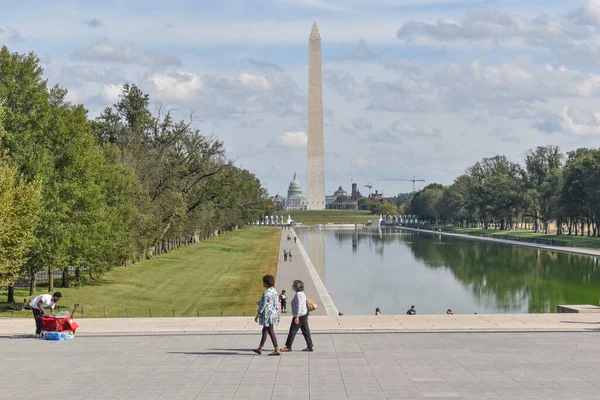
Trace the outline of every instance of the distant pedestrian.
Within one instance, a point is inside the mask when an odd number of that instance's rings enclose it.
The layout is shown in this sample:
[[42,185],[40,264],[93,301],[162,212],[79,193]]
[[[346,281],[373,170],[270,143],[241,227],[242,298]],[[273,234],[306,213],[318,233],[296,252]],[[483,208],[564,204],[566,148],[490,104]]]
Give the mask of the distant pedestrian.
[[286,308],[287,302],[287,295],[286,290],[282,290],[282,291],[279,297],[281,305],[282,311],[282,313],[287,313],[287,306]]
[[408,315],[416,315],[416,310],[414,305],[412,305],[410,309],[405,313]]
[[294,243],[295,245],[297,241],[297,237],[294,237]]
[[454,315],[454,314],[451,309],[448,309],[447,311],[447,315]]
[[378,316],[382,315],[381,312],[380,308],[378,306],[375,311],[375,315]]
[[284,261],[287,261],[288,255],[288,253],[286,249],[284,249]]
[[274,351],[268,355],[279,356],[280,352],[275,333],[275,327],[279,322],[279,315],[277,311],[277,306],[279,302],[279,297],[277,292],[273,287],[275,283],[275,278],[270,274],[263,276],[263,287],[265,288],[259,304],[255,321],[256,322],[263,326],[260,346],[256,349],[251,350],[255,353],[260,355],[267,338],[267,334],[271,339],[272,343],[274,347]]
[[311,335],[308,322],[309,316],[309,312],[307,306],[307,299],[304,290],[304,283],[300,280],[295,280],[293,283],[293,289],[296,293],[292,301],[292,311],[293,317],[286,342],[285,347],[280,350],[283,352],[287,352],[292,351],[292,346],[296,335],[299,329],[302,331],[307,347],[301,351],[311,352],[314,351]]
[[289,260],[291,263],[292,259],[292,253],[290,249],[288,253]]

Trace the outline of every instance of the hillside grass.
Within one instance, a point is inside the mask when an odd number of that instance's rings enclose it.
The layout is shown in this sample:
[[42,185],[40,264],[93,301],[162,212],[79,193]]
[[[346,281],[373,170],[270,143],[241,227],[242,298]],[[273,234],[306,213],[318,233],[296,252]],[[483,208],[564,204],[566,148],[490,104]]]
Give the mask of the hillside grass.
[[[276,275],[281,230],[269,227],[249,227],[172,251],[154,260],[150,260],[126,267],[117,267],[89,286],[78,288],[55,288],[63,293],[63,300],[58,304],[70,310],[73,304],[78,303],[83,306],[84,317],[136,317],[150,317],[195,316],[220,316],[222,311],[224,316],[255,315],[257,302],[262,294],[262,276],[266,273]],[[25,298],[31,299],[28,290],[16,290],[15,297],[19,304]],[[0,316],[9,316],[13,314],[6,303],[0,303]],[[32,317],[31,311],[14,311],[14,316]],[[38,287],[38,294],[47,292],[47,287]],[[81,306],[75,314],[81,319]]]
[[367,223],[368,220],[378,220],[379,216],[373,215],[367,210],[327,210],[317,211],[312,210],[308,211],[281,211],[276,214],[283,216],[286,221],[289,214],[295,222],[301,222],[306,225],[335,223],[350,224],[362,224]]

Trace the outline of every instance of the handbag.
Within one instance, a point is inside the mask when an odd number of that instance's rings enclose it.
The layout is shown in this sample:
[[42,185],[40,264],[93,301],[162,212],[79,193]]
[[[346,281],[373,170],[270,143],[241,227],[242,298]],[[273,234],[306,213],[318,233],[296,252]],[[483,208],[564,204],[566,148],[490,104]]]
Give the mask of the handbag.
[[318,306],[312,299],[308,298],[307,297],[306,304],[307,308],[310,313],[318,308]]

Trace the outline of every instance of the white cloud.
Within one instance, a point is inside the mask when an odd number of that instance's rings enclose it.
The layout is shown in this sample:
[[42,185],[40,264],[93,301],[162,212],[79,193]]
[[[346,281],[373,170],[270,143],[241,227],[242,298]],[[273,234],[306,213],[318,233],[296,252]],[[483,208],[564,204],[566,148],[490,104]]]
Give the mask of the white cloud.
[[242,63],[251,65],[259,69],[268,70],[274,70],[278,72],[283,72],[283,68],[277,64],[271,62],[260,60],[255,59],[247,57],[242,60]]
[[363,118],[359,118],[353,121],[353,127],[359,130],[368,130],[372,129],[372,125],[367,119]]
[[150,67],[158,67],[177,66],[181,65],[181,61],[177,57],[169,55],[160,51],[145,51],[137,48],[131,45],[124,45],[112,43],[107,40],[102,40],[87,48],[81,49],[73,53],[72,59],[79,61],[102,62],[107,62],[125,64],[135,64]]
[[83,24],[91,28],[95,28],[99,27],[103,25],[103,22],[97,18],[92,18],[94,19],[84,21]]
[[238,77],[239,81],[244,87],[255,90],[260,91],[265,91],[270,89],[270,84],[268,80],[264,76],[256,75],[248,73],[243,73]]
[[101,93],[103,98],[105,99],[108,104],[113,104],[117,102],[122,91],[122,85],[118,85],[111,84],[107,85],[103,85],[102,88]]
[[501,127],[493,129],[490,135],[491,136],[501,141],[515,143],[520,143],[521,141],[519,137],[515,133],[513,128],[509,127]]
[[389,129],[376,132],[370,137],[370,141],[377,143],[398,144],[403,143],[404,139],[411,139],[411,140],[419,138],[438,139],[440,138],[441,130],[426,124],[412,124],[398,121],[392,125]]
[[424,124],[415,125],[398,121],[399,122],[394,123],[390,129],[390,131],[397,134],[402,136],[417,137],[440,137],[441,130],[431,126],[432,125]]
[[368,161],[362,158],[357,158],[351,162],[351,167],[356,170],[365,168],[366,167],[369,165]]
[[369,109],[396,112],[431,112],[443,110],[455,112],[464,110],[514,108],[516,103],[539,101],[543,102],[553,99],[561,99],[573,97],[600,97],[600,74],[586,73],[564,67],[542,66],[507,62],[496,65],[487,65],[478,60],[467,65],[449,64],[446,68],[424,70],[421,74],[405,76],[389,80],[377,80],[371,77],[365,79],[364,87],[370,96]]
[[[276,0],[280,3],[299,6],[309,8],[320,9],[330,11],[357,12],[363,9],[370,9],[375,5],[371,0]],[[377,7],[385,8],[400,7],[429,6],[456,3],[457,0],[379,0],[376,4]],[[482,0],[462,0],[461,3],[477,3],[482,2]]]
[[282,147],[291,148],[296,148],[305,147],[307,144],[307,135],[303,132],[286,132],[276,137],[276,144]]
[[149,78],[149,80],[153,85],[159,99],[172,100],[188,100],[194,98],[198,90],[202,89],[202,80],[195,74],[190,72],[178,71],[174,71],[166,73],[158,73],[152,74]]
[[441,41],[452,41],[459,40],[478,41],[487,40],[504,41],[514,39],[519,39],[536,42],[541,41],[545,42],[550,39],[573,39],[578,40],[590,37],[591,33],[588,29],[571,24],[566,21],[555,20],[545,15],[534,18],[526,18],[495,11],[469,13],[462,19],[440,19],[434,24],[411,20],[406,22],[397,32],[397,37],[402,40],[411,41],[423,38],[429,38]]
[[291,77],[283,74],[267,75],[259,75],[243,72],[234,76],[206,74],[202,78],[204,96],[202,106],[205,113],[222,116],[235,114],[260,113],[274,114],[283,117],[305,115],[306,105],[306,97],[299,94],[297,82]]
[[74,81],[81,83],[97,82],[107,84],[123,83],[126,79],[123,70],[113,68],[98,70],[91,66],[85,65],[75,65],[69,66],[65,65],[60,68],[59,81],[64,84]]
[[569,13],[569,18],[573,20],[576,23],[585,25],[600,26],[600,0],[589,0],[584,5]]
[[371,50],[364,39],[361,39],[354,52],[351,56],[350,58],[357,60],[367,60],[375,57],[375,53]]
[[556,113],[553,117],[543,121],[538,121],[535,125],[538,129],[547,133],[554,133],[558,132],[567,133],[576,136],[595,136],[600,135],[600,112],[594,112],[587,110],[564,105],[560,111]]
[[352,74],[348,71],[342,70],[339,71],[335,70],[323,70],[323,82],[325,86],[333,89],[341,95],[350,98],[355,95],[355,92],[358,87],[358,85],[355,79]]
[[6,26],[8,27],[0,28],[0,37],[3,37],[12,42],[20,42],[24,40],[24,39],[18,31],[12,27]]
[[331,11],[338,11],[347,12],[348,9],[340,5],[334,4],[336,3],[331,1],[313,0],[276,0],[281,3],[299,6],[307,8],[313,8]]

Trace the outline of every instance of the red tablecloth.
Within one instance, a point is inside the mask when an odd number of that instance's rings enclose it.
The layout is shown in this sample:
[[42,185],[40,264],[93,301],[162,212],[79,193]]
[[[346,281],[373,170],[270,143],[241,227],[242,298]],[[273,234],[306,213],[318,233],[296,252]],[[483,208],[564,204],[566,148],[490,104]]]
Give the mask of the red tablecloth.
[[71,317],[67,316],[51,316],[47,317],[42,317],[42,329],[45,331],[72,331],[74,334],[79,326],[73,321]]

